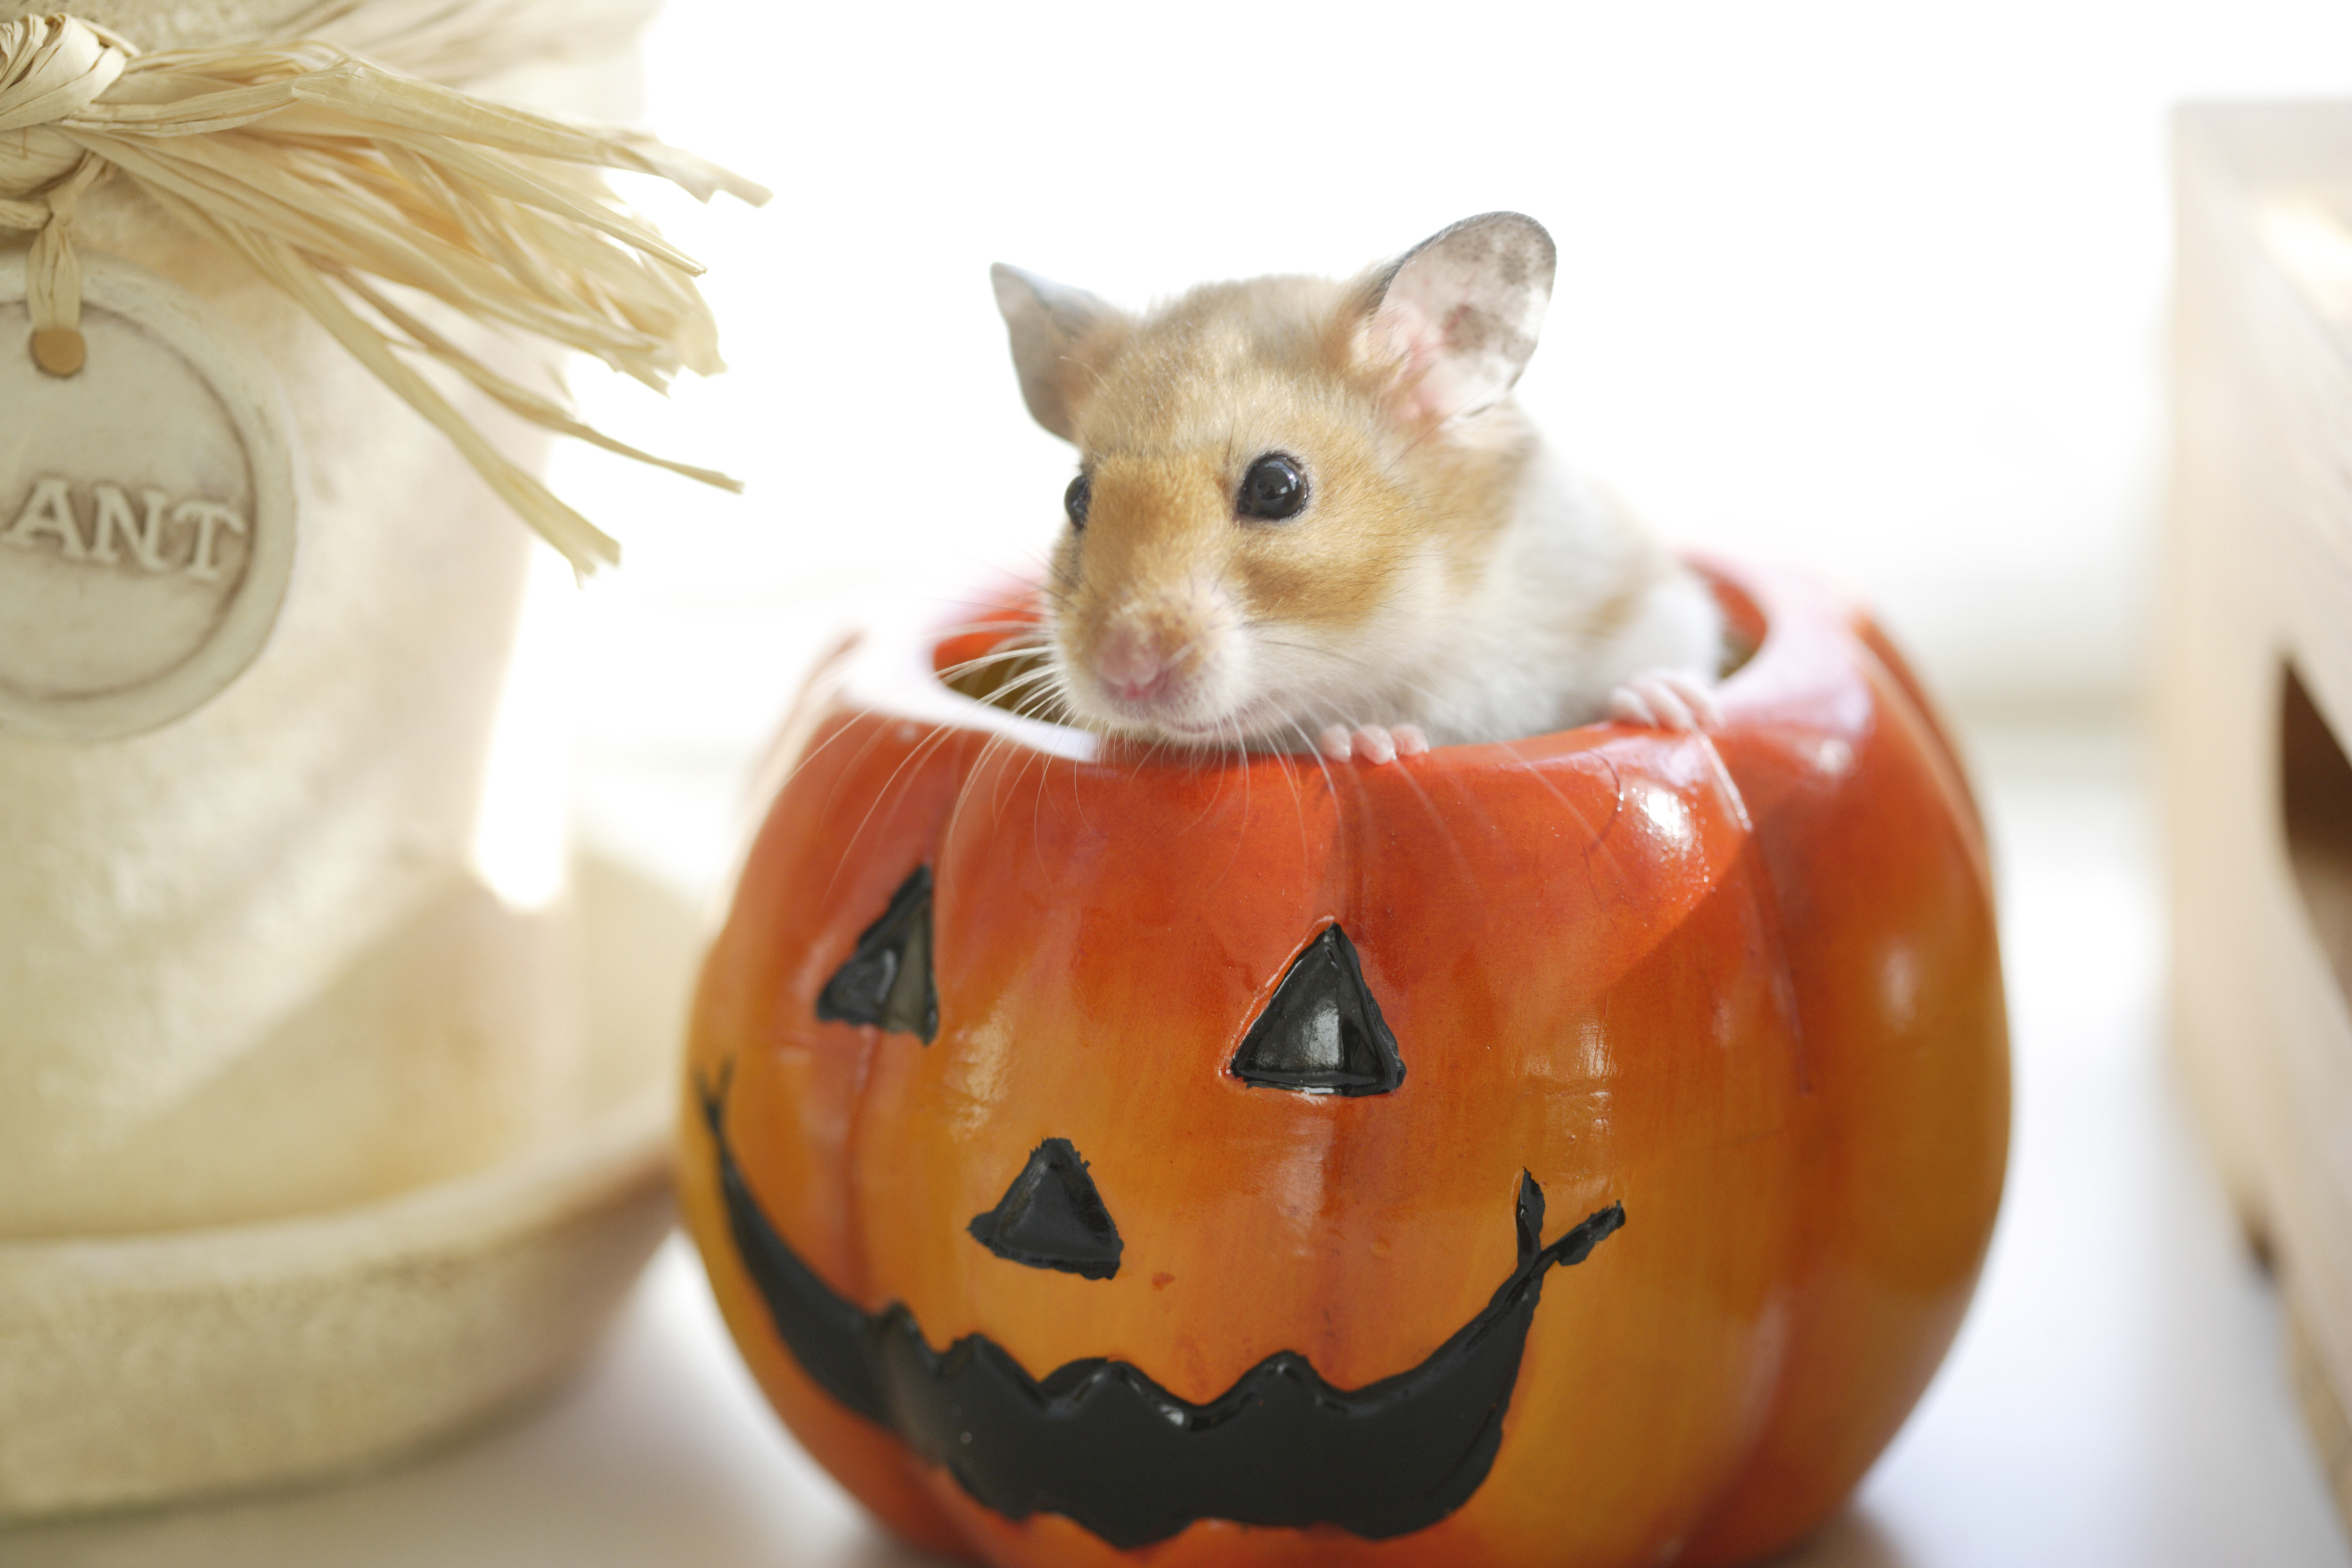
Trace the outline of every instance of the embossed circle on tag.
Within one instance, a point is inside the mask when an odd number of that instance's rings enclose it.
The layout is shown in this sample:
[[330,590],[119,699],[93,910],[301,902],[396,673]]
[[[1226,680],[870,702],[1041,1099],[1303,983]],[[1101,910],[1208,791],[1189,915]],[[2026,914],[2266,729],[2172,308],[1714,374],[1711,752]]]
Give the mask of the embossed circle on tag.
[[209,308],[153,275],[116,258],[86,255],[81,331],[88,356],[77,374],[52,376],[35,363],[22,253],[0,254],[0,731],[77,742],[134,734],[185,716],[228,686],[263,647],[283,601],[294,561],[297,519],[290,437],[276,376],[253,352],[209,321]]

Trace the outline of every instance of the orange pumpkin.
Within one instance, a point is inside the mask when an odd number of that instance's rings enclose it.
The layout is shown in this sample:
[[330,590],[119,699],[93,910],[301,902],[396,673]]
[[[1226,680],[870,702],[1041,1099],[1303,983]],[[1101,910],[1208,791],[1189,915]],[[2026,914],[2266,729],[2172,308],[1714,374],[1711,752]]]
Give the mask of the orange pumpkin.
[[958,697],[932,673],[987,640],[872,637],[812,697],[705,970],[694,1015],[681,1173],[684,1206],[730,1328],[771,1399],[808,1448],[893,1530],[929,1549],[1003,1564],[1606,1564],[1741,1563],[1793,1542],[1837,1508],[1902,1421],[1948,1346],[1973,1287],[2001,1188],[2009,1108],[2003,1005],[1980,825],[1951,752],[1901,660],[1864,618],[1802,581],[1711,565],[1720,597],[1756,652],[1722,687],[1725,725],[1706,738],[1610,724],[1369,766],[1284,756],[1144,756]]

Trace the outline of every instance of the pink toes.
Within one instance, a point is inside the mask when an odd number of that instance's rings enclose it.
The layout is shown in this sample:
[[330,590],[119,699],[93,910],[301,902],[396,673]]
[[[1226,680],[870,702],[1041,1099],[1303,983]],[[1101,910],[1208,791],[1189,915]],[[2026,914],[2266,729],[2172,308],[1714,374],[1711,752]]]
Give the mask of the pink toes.
[[1425,733],[1419,726],[1410,724],[1389,727],[1360,724],[1351,731],[1345,725],[1335,723],[1325,728],[1317,738],[1318,750],[1331,761],[1359,760],[1378,765],[1393,762],[1399,757],[1423,754],[1430,749]]
[[1612,691],[1609,707],[1611,716],[1620,721],[1673,731],[1690,732],[1719,727],[1723,721],[1721,710],[1710,683],[1682,671],[1656,670],[1637,675]]

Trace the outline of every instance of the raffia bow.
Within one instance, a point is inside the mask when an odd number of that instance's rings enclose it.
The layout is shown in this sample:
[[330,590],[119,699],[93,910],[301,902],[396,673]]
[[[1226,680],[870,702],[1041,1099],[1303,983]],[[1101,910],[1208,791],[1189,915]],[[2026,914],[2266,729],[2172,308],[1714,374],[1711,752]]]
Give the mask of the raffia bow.
[[62,14],[0,22],[0,227],[33,232],[26,302],[37,331],[79,329],[80,277],[73,239],[79,200],[96,181],[112,174],[131,181],[186,226],[243,257],[312,314],[346,349],[446,436],[500,496],[583,573],[619,557],[615,542],[499,453],[404,355],[437,359],[517,415],[546,427],[715,485],[740,489],[727,476],[656,458],[593,430],[559,402],[504,378],[403,306],[388,283],[579,350],[659,390],[676,370],[719,371],[714,322],[691,279],[703,269],[619,204],[592,170],[612,167],[663,175],[705,201],[719,189],[757,205],[768,191],[635,132],[568,124],[381,69],[323,44],[216,47],[144,55],[107,30]]

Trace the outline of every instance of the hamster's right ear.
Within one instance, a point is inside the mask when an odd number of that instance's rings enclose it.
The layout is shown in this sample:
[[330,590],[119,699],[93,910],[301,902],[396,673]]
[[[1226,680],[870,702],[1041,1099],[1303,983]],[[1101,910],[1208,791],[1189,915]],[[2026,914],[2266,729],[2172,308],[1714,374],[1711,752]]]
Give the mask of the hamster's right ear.
[[1497,211],[1464,220],[1424,241],[1370,280],[1365,344],[1375,361],[1395,364],[1406,406],[1418,417],[1435,421],[1478,413],[1510,392],[1532,353],[1552,289],[1557,262],[1555,243],[1539,223],[1521,214]]
[[1127,318],[1097,297],[999,262],[990,268],[995,297],[1008,328],[1012,353],[1024,397],[1033,416],[1048,431],[1075,443],[1074,406],[1082,383],[1092,381],[1118,329],[1124,326]]

